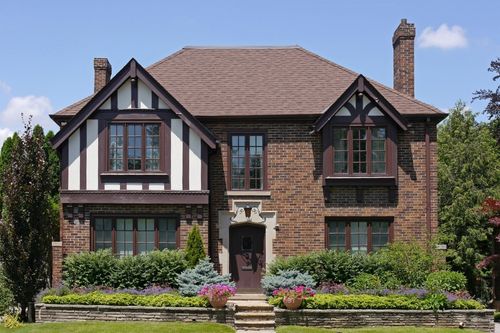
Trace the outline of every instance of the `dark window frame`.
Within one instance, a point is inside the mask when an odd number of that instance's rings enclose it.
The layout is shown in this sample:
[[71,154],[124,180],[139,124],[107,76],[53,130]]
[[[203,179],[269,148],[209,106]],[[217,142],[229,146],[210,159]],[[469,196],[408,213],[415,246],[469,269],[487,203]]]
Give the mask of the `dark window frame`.
[[[165,154],[165,132],[164,127],[165,125],[163,121],[153,120],[142,120],[138,121],[132,120],[119,120],[115,121],[107,121],[105,128],[105,147],[104,151],[105,167],[105,172],[122,174],[135,173],[144,173],[142,174],[165,172],[164,154]],[[141,133],[142,137],[141,152],[141,169],[133,170],[128,170],[128,125],[141,125],[142,128]],[[159,125],[159,169],[155,170],[146,170],[146,125]],[[122,160],[123,166],[123,170],[112,170],[110,166],[110,125],[123,125],[123,156]]]
[[[331,129],[332,130],[332,134],[333,170],[333,176],[347,176],[354,177],[359,176],[368,177],[387,176],[388,174],[390,160],[388,152],[388,130],[387,126],[377,125],[355,125],[349,126],[337,125],[333,125]],[[385,152],[385,173],[376,173],[372,172],[372,128],[383,128],[385,131],[385,138],[384,142]],[[334,137],[333,132],[336,129],[347,129],[347,173],[337,172],[335,169],[335,154]],[[366,155],[365,161],[366,165],[366,173],[358,172],[354,172],[354,163],[360,163],[354,161],[354,140],[353,130],[366,129],[365,151]]]
[[[228,132],[227,143],[228,158],[227,161],[228,165],[227,178],[227,189],[233,191],[264,191],[268,190],[268,184],[267,177],[268,173],[267,160],[267,133],[257,130],[237,130]],[[244,188],[240,189],[232,189],[232,136],[245,136],[245,173]],[[250,189],[250,153],[249,144],[250,136],[256,136],[258,135],[262,136],[263,151],[262,162],[262,180],[263,184],[261,189]]]
[[153,215],[143,214],[99,214],[101,215],[92,216],[91,221],[90,251],[96,251],[96,231],[95,227],[96,223],[96,219],[102,218],[104,219],[112,219],[111,242],[112,248],[111,248],[113,255],[120,255],[117,253],[116,220],[122,218],[129,219],[127,218],[133,219],[133,256],[138,255],[138,247],[137,236],[138,232],[137,223],[138,219],[143,218],[152,218],[156,221],[154,222],[155,226],[154,229],[155,234],[154,239],[155,245],[154,249],[159,249],[159,218],[175,219],[176,224],[175,229],[176,249],[180,249],[180,219],[178,214],[157,214]]
[[325,247],[327,250],[330,249],[329,239],[330,223],[341,222],[345,222],[345,251],[352,251],[351,236],[351,222],[367,222],[367,253],[373,253],[372,230],[372,222],[389,222],[388,233],[388,245],[394,241],[394,217],[330,217],[325,220]]

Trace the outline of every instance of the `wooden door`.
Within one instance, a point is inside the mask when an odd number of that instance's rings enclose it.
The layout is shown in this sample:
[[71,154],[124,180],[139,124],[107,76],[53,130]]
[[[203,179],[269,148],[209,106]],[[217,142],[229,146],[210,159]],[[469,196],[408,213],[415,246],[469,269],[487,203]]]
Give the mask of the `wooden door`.
[[233,279],[236,283],[239,292],[259,292],[262,290],[260,285],[263,269],[265,266],[265,248],[264,244],[265,234],[265,227],[259,226],[244,225],[242,226],[233,226],[230,230],[230,271]]

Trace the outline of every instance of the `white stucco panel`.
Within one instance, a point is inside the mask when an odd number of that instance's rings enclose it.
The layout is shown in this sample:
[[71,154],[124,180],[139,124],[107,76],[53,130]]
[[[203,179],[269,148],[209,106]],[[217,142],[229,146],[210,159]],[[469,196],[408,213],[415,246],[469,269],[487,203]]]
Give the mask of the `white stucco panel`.
[[183,133],[183,123],[181,119],[172,119],[171,122],[171,174],[170,178],[172,190],[182,190],[183,186],[183,139],[182,141]]
[[148,109],[152,107],[151,102],[152,104],[152,92],[140,79],[138,82],[138,107],[142,109]]
[[189,129],[189,190],[201,190],[201,165],[202,163],[201,158],[201,139],[198,134],[191,129]]
[[70,137],[68,141],[68,190],[80,190],[80,129],[77,129]]
[[130,80],[127,80],[118,90],[117,96],[117,100],[118,108],[120,109],[124,109],[131,108],[131,84]]
[[92,119],[86,120],[87,136],[87,140],[86,147],[87,145],[86,170],[86,190],[97,190],[98,188],[99,173],[98,170],[99,155],[98,134],[98,120]]

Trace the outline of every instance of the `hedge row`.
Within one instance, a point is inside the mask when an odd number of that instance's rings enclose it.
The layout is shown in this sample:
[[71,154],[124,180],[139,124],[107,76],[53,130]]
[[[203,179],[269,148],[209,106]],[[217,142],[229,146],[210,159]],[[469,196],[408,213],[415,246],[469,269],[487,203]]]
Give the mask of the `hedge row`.
[[[484,309],[484,306],[475,300],[465,300],[461,299],[452,301],[448,301],[445,295],[439,294],[434,294],[422,299],[414,296],[392,295],[385,296],[367,295],[343,295],[321,294],[316,295],[308,298],[303,301],[302,308],[311,309],[390,309],[413,310],[432,310],[455,309]],[[271,297],[268,302],[272,305],[284,308],[283,302],[281,297]]]
[[168,285],[172,287],[177,287],[176,282],[177,275],[182,272],[187,268],[187,263],[184,252],[180,251],[167,250],[161,251],[154,251],[144,255],[130,256],[119,258],[115,257],[109,250],[102,250],[100,251],[83,253],[70,255],[63,261],[63,279],[66,285],[70,287],[83,287],[100,286],[123,289],[128,288],[143,289],[151,285]]
[[100,292],[91,292],[93,293],[81,294],[72,294],[61,296],[47,295],[42,298],[42,303],[53,304],[68,304],[91,305],[133,306],[169,307],[208,307],[209,303],[206,299],[198,296],[192,297],[185,297],[172,294],[150,295],[135,295],[123,293],[115,294],[107,294]]

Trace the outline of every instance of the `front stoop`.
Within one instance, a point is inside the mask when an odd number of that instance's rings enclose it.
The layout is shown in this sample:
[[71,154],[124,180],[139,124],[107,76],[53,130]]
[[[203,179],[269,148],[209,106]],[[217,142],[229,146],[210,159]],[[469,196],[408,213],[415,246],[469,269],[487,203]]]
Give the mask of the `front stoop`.
[[275,319],[274,308],[265,301],[265,296],[260,294],[240,294],[231,298],[229,302],[233,304],[235,308],[234,323],[237,333],[250,333],[252,332],[267,333],[275,332]]

